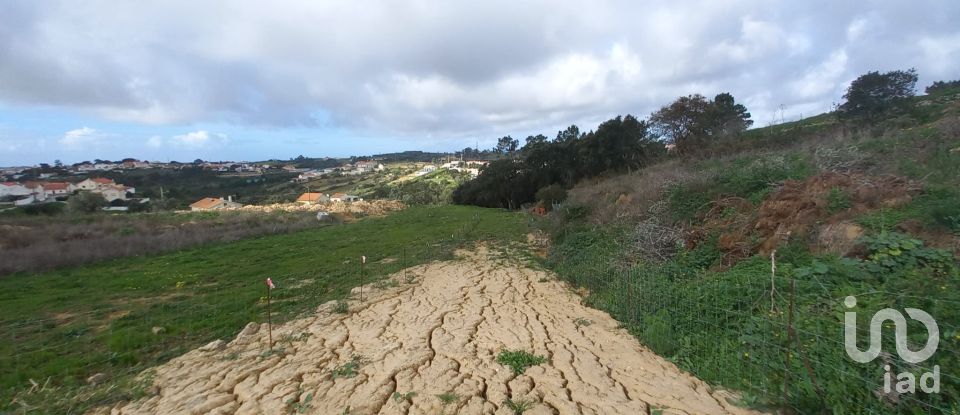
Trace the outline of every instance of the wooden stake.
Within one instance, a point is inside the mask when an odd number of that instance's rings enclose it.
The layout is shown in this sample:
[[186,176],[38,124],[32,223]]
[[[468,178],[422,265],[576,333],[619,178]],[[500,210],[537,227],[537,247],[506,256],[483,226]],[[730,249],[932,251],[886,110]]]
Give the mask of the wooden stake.
[[272,338],[272,334],[271,301],[271,289],[268,284],[266,288],[267,290],[267,313],[268,327],[269,345],[269,349],[272,350],[273,343]]
[[360,301],[363,302],[363,295],[364,275],[364,271],[365,257],[362,257],[361,263],[360,266]]

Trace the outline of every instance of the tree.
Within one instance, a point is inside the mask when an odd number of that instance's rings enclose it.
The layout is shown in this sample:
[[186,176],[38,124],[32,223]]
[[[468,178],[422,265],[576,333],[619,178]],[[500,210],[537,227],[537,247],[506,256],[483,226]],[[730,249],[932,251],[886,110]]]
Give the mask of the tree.
[[496,152],[502,155],[512,155],[517,149],[519,144],[518,140],[514,139],[509,135],[503,137],[499,139],[496,147],[495,148]]
[[855,119],[874,120],[879,116],[887,111],[900,107],[907,98],[914,96],[915,92],[915,87],[918,77],[915,69],[893,71],[882,74],[876,71],[870,72],[860,76],[851,83],[843,97],[846,101],[838,107],[838,115],[843,119]]
[[575,141],[583,138],[584,134],[580,132],[579,128],[575,125],[572,125],[564,130],[558,132],[555,141],[561,143],[567,143]]
[[706,144],[709,140],[738,134],[752,125],[751,115],[745,106],[737,103],[731,93],[720,93],[712,101],[701,95],[697,94],[680,97],[672,103],[651,114],[649,121],[653,134],[661,139],[674,143],[681,154],[691,154]]
[[67,204],[70,211],[77,213],[90,213],[98,211],[102,207],[107,206],[107,201],[99,193],[85,192],[81,192],[68,199]]
[[744,105],[735,102],[734,97],[728,93],[721,93],[715,97],[707,113],[707,118],[709,133],[716,136],[726,136],[734,134],[738,134],[750,127],[753,123],[751,116]]
[[925,94],[931,94],[951,89],[960,88],[960,80],[955,80],[951,81],[935,81],[929,86],[925,88]]
[[649,121],[655,135],[676,145],[678,150],[682,153],[690,153],[696,146],[698,141],[706,135],[703,119],[707,113],[710,103],[703,95],[695,94],[678,98],[672,103],[651,114]]

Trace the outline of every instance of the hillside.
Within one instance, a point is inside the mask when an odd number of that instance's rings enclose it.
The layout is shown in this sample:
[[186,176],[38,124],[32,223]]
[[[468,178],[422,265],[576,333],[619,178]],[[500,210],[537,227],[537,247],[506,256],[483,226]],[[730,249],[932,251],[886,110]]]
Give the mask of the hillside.
[[[564,279],[584,289],[589,304],[609,312],[646,345],[707,382],[741,391],[751,407],[800,412],[894,412],[953,413],[960,398],[960,282],[957,259],[960,245],[960,90],[951,89],[909,99],[903,106],[868,122],[850,122],[830,113],[786,124],[757,128],[703,145],[695,154],[667,156],[628,173],[611,171],[584,179],[572,186],[560,208],[540,218],[537,225],[552,243],[544,252],[544,263]],[[939,347],[931,359],[914,365],[891,353],[867,365],[854,362],[845,353],[843,344],[844,298],[855,296],[861,339],[865,339],[871,314],[882,308],[920,308],[933,316],[940,328]],[[885,364],[895,373],[907,371],[918,379],[938,366],[940,381],[938,393],[884,390]],[[918,349],[927,339],[923,325],[909,321],[910,342]],[[884,350],[894,351],[892,331],[884,337]]]

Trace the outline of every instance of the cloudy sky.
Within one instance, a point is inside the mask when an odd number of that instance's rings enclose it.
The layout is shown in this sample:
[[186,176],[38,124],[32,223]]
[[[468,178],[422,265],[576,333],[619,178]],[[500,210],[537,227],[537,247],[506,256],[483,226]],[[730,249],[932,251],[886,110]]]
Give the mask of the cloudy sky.
[[406,149],[451,150],[472,146],[490,147],[499,135],[553,134],[573,122],[586,130],[617,114],[645,115],[683,94],[730,92],[749,107],[758,126],[823,112],[839,101],[850,80],[869,70],[918,69],[920,89],[935,80],[960,78],[960,4],[955,0],[873,1],[678,0],[637,2],[503,1],[466,2],[402,0],[380,1],[107,1],[5,0],[0,3],[0,165],[131,157],[159,160],[225,159],[256,160],[276,157],[357,155]]

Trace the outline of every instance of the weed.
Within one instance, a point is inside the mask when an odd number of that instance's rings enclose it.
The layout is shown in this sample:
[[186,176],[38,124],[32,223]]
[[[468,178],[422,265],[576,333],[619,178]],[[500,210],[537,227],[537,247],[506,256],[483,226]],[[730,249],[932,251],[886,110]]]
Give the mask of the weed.
[[384,279],[377,282],[376,282],[374,286],[379,289],[392,288],[397,287],[400,285],[398,281],[391,279]]
[[392,397],[397,403],[401,403],[405,401],[407,402],[411,402],[412,398],[417,395],[415,391],[411,391],[406,393],[394,392]]
[[358,374],[357,369],[363,364],[364,360],[362,356],[354,354],[356,355],[352,355],[351,360],[334,368],[331,372],[331,376],[333,380],[340,378],[353,378]]
[[221,360],[227,361],[231,361],[236,360],[240,357],[240,353],[236,351],[233,351],[221,357]]
[[347,314],[349,310],[349,306],[347,302],[343,300],[338,300],[332,310],[334,313],[343,314]]
[[303,393],[303,389],[298,389],[297,395],[287,400],[286,404],[288,412],[291,413],[301,414],[306,412],[313,407],[312,406],[313,394],[306,395],[302,401],[296,399]]
[[262,359],[268,358],[272,356],[283,356],[286,352],[282,346],[277,348],[271,348],[262,352],[259,356]]
[[588,319],[580,317],[579,317],[575,319],[574,318],[574,323],[577,328],[578,328],[582,326],[590,326],[592,323],[592,321]]
[[292,333],[287,333],[283,334],[279,340],[281,342],[287,343],[292,346],[294,342],[307,340],[312,334],[308,332],[302,332],[296,336]]
[[454,403],[458,402],[460,398],[456,393],[452,392],[445,392],[445,393],[437,395],[438,398],[441,402],[444,407]]
[[498,363],[511,367],[515,375],[523,374],[527,368],[541,364],[546,361],[545,357],[532,354],[528,352],[520,350],[516,351],[504,350],[499,353],[496,359]]
[[516,400],[506,399],[503,403],[504,406],[513,411],[514,415],[520,415],[530,409],[535,405],[535,401],[524,399]]
[[852,205],[849,194],[837,187],[833,187],[827,196],[827,201],[828,203],[826,207],[827,211],[832,214],[850,209]]

